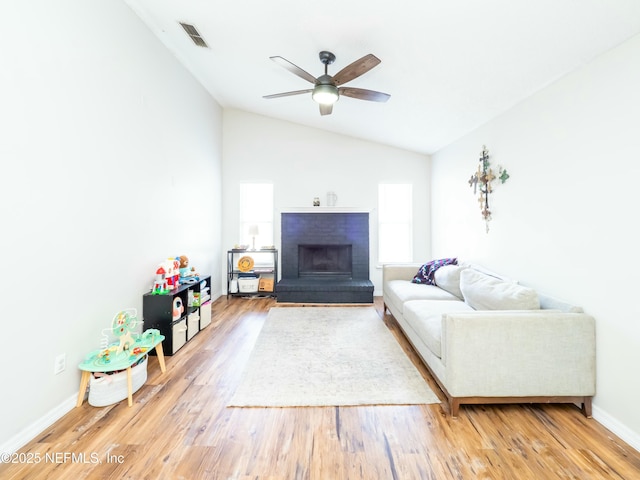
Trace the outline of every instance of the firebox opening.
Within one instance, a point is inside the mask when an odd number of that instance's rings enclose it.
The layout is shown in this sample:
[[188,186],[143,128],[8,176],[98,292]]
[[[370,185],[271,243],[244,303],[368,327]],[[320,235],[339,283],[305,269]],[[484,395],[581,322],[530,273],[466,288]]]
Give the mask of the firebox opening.
[[352,274],[352,245],[299,245],[298,273],[299,277],[312,276],[337,276],[341,278],[351,278]]

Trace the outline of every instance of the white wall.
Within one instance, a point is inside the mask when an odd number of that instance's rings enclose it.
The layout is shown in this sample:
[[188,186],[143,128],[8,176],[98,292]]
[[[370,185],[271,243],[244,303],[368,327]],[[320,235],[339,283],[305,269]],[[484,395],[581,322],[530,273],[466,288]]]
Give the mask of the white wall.
[[429,189],[430,161],[427,156],[407,151],[236,110],[224,109],[223,170],[224,174],[223,197],[223,247],[230,248],[239,241],[239,184],[245,182],[270,182],[274,184],[275,227],[275,246],[280,247],[280,212],[289,207],[312,207],[313,197],[320,197],[322,206],[326,205],[326,193],[333,190],[338,196],[337,206],[370,209],[371,280],[375,283],[375,295],[381,295],[381,270],[377,267],[377,189],[379,183],[414,183],[414,260],[419,261],[429,257],[431,248],[429,231],[430,213]]
[[[540,290],[580,305],[597,320],[597,394],[594,400],[594,416],[640,450],[640,418],[638,414],[640,351],[640,305],[637,294],[636,268],[640,263],[640,230],[637,225],[638,183],[640,176],[640,61],[640,40],[637,36],[578,71],[560,80],[488,124],[435,154],[432,167],[433,256],[457,255],[485,265]],[[477,202],[466,182],[477,167],[477,160],[483,143],[490,149],[492,164],[505,166],[512,177],[503,185],[498,185],[491,200],[494,213],[490,232],[486,235]]]
[[[76,366],[90,350],[98,348],[101,330],[109,325],[115,312],[128,307],[137,307],[141,318],[142,295],[150,288],[157,264],[168,256],[186,254],[200,271],[213,274],[213,292],[220,291],[221,251],[220,237],[221,152],[222,110],[123,2],[71,0],[3,2],[0,7],[0,155],[3,182],[0,193],[2,231],[0,241],[4,262],[0,286],[2,298],[2,407],[0,411],[0,452],[14,449],[73,406],[81,375]],[[67,368],[62,374],[54,375],[54,358],[66,352]]]

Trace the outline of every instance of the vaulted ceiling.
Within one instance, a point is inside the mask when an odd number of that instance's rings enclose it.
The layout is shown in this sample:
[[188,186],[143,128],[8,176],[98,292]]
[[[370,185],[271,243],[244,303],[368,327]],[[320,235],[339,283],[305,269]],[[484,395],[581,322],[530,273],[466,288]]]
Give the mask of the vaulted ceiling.
[[[427,154],[433,153],[611,48],[640,33],[640,0],[423,0],[325,0],[321,2],[305,0],[236,0],[224,2],[209,0],[124,0],[224,108],[238,109]],[[324,50],[333,52],[337,59],[328,68],[331,75],[370,52],[382,62],[345,86],[381,91],[392,95],[387,102],[379,103],[341,96],[330,115],[322,116],[310,93],[265,100],[264,95],[313,88],[311,84],[269,59],[279,55],[317,78],[325,71],[317,55]],[[197,46],[179,23],[193,24],[208,47]]]

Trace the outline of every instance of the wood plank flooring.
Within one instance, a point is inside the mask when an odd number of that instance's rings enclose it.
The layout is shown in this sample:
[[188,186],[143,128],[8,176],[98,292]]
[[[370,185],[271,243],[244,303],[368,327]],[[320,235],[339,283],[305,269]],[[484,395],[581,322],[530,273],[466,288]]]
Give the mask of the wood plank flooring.
[[[212,323],[172,357],[167,357],[167,374],[161,375],[156,358],[150,358],[148,382],[134,395],[132,408],[125,402],[99,409],[83,403],[20,450],[17,464],[0,464],[1,479],[238,479],[246,480],[305,479],[317,480],[376,479],[640,479],[640,454],[592,419],[586,419],[574,405],[461,406],[459,418],[448,417],[445,405],[296,408],[226,408],[226,402],[230,399],[268,311],[275,303],[273,299],[220,298],[213,304]],[[385,322],[436,393],[444,398],[407,343],[392,316],[384,315]],[[375,307],[382,316],[382,302],[376,297]],[[38,465],[25,463],[39,459]]]

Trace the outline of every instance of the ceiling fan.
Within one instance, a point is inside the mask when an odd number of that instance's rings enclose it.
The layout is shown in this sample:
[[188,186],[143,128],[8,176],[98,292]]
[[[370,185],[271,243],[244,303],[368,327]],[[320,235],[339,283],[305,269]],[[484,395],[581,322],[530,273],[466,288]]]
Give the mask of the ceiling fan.
[[347,66],[333,76],[328,74],[328,65],[332,64],[336,58],[333,53],[326,51],[320,51],[319,56],[320,60],[325,66],[324,74],[316,78],[304,70],[280,56],[274,56],[269,58],[301,78],[315,85],[310,89],[287,92],[263,96],[263,98],[269,99],[302,94],[311,93],[313,100],[319,104],[321,115],[327,115],[332,113],[333,105],[341,95],[362,100],[385,102],[390,98],[390,94],[365,89],[340,86],[362,75],[382,62],[372,54],[366,55]]

